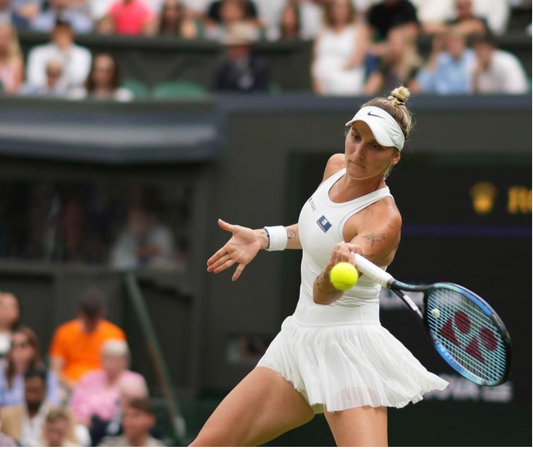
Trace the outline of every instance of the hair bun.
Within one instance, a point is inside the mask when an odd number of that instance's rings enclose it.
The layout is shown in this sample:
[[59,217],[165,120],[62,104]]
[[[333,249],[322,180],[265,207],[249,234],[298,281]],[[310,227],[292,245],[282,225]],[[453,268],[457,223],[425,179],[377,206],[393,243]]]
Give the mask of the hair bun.
[[409,89],[403,86],[402,86],[395,88],[391,93],[391,94],[388,98],[388,100],[392,102],[395,106],[401,106],[405,105],[411,94],[410,93]]

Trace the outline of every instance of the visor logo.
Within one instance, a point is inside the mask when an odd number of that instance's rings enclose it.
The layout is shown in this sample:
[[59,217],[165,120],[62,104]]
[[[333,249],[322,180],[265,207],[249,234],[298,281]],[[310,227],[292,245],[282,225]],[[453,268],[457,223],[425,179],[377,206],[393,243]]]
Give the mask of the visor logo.
[[379,117],[380,118],[385,119],[384,117],[374,114],[373,115],[371,111],[370,110],[367,114],[367,115],[375,117]]

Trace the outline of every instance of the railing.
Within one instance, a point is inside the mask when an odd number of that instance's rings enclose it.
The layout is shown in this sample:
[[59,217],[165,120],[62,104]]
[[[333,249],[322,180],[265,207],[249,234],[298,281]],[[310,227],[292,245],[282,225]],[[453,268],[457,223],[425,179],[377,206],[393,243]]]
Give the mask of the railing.
[[176,445],[183,445],[186,432],[186,423],[182,413],[180,405],[175,393],[166,363],[147,307],[137,280],[133,273],[127,273],[124,277],[127,296],[126,297],[132,306],[139,323],[144,336],[149,357],[152,362],[160,386],[161,386],[167,409],[171,419],[173,437]]

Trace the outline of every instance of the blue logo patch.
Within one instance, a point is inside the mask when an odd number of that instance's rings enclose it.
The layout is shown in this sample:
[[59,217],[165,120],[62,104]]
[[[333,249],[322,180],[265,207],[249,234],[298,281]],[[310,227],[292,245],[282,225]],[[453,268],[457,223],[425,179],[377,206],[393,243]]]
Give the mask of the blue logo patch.
[[332,225],[331,224],[327,219],[325,216],[323,216],[319,218],[317,222],[318,225],[322,230],[325,233],[330,229]]

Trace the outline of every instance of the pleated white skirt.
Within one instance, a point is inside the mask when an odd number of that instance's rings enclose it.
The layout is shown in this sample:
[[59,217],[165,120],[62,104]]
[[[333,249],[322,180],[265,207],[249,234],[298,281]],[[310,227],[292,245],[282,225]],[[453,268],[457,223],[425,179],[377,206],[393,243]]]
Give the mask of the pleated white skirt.
[[448,384],[445,380],[427,371],[415,357],[387,330],[379,322],[379,313],[370,310],[379,305],[368,305],[357,307],[350,307],[347,311],[355,313],[349,318],[351,323],[331,324],[312,323],[312,314],[307,316],[299,311],[285,320],[281,330],[257,365],[269,368],[279,373],[299,391],[316,413],[323,413],[325,408],[330,412],[339,411],[362,406],[383,406],[401,408],[410,402],[417,403],[427,391],[444,389]]

